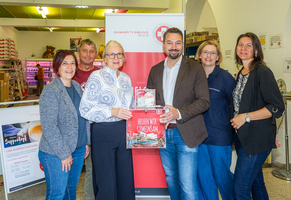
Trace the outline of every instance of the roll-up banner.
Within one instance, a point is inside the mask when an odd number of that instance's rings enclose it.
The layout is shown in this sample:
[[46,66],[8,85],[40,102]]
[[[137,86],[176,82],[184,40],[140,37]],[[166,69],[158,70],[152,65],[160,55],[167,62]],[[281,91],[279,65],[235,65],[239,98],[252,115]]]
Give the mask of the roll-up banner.
[[[179,28],[184,33],[184,14],[116,14],[105,14],[105,39],[106,43],[111,40],[116,40],[123,46],[127,59],[123,66],[120,70],[129,75],[131,79],[134,88],[143,88],[147,85],[147,80],[151,67],[164,60],[166,56],[163,51],[162,45],[163,41],[163,34],[168,28],[175,27]],[[153,197],[151,198],[169,197],[164,170],[163,169],[158,149],[138,149],[136,150],[132,150],[133,156],[133,161],[135,184],[135,192],[137,197]]]
[[8,194],[43,182],[45,181],[44,173],[38,157],[38,153],[39,141],[42,135],[42,130],[40,124],[39,108],[38,104],[33,106],[29,106],[6,108],[1,108],[0,123],[0,139],[1,161],[3,169],[3,174],[5,190],[5,198],[8,200]]

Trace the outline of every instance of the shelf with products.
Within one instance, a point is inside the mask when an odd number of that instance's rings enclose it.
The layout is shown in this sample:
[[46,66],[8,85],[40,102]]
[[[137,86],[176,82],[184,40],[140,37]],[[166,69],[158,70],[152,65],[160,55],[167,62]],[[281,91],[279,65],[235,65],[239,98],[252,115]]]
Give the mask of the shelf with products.
[[[27,78],[27,80],[30,88],[36,88],[35,85],[37,84],[37,80],[34,79],[34,75],[38,72],[38,70],[36,66],[38,63],[44,70],[44,83],[45,85],[52,81],[55,77],[56,76],[54,72],[53,71],[52,63],[53,59],[33,58],[28,58],[30,59],[26,59]],[[95,66],[101,68],[104,66],[103,60],[101,59],[95,59],[94,63],[92,64]]]
[[53,72],[52,67],[52,59],[46,59],[41,58],[37,59],[26,59],[25,65],[26,63],[27,76],[26,74],[29,87],[37,84],[37,80],[34,79],[35,75],[38,71],[38,69],[36,66],[38,63],[44,70],[44,83],[45,85],[52,81],[54,79],[55,75]]
[[27,95],[27,85],[25,79],[25,68],[22,67],[20,61],[18,60],[13,59],[7,60],[8,59],[2,60],[0,60],[0,71],[1,75],[0,82],[1,89],[0,94],[1,98],[1,102],[12,101],[24,99]]

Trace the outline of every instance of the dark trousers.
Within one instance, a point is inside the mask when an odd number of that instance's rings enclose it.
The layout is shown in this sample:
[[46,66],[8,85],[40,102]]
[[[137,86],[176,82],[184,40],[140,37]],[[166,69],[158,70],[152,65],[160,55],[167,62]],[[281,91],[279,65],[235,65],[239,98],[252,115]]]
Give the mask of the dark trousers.
[[37,95],[40,95],[43,89],[44,85],[44,79],[38,79],[37,82]]
[[265,186],[263,174],[262,170],[262,166],[264,163],[270,152],[270,149],[269,151],[258,154],[248,157],[243,149],[241,144],[236,134],[234,136],[234,142],[238,158],[237,157],[237,161],[234,176],[234,194],[236,200],[269,200],[268,194]]
[[123,120],[116,122],[98,123],[94,123],[92,127],[91,153],[93,169],[93,184],[95,196],[95,200],[135,200],[134,181],[133,174],[132,157],[132,153],[130,149],[126,149],[126,122]]

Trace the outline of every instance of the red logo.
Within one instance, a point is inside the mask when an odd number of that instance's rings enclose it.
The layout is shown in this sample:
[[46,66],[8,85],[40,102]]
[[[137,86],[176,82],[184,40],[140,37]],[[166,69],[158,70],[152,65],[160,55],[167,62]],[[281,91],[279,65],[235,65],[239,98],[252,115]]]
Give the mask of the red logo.
[[42,163],[38,164],[40,165],[40,169],[43,171],[44,171],[43,168],[44,167],[40,164]]
[[159,42],[163,42],[163,38],[164,32],[165,32],[170,28],[167,26],[160,26],[156,31],[155,35],[157,39]]

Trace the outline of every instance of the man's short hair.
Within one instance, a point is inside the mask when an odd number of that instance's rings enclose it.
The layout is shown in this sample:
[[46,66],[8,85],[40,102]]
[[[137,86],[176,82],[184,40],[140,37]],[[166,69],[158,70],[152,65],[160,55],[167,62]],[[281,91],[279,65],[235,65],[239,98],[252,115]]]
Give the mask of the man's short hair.
[[84,43],[88,45],[93,45],[95,49],[95,50],[97,54],[97,47],[94,41],[93,41],[89,39],[85,39],[81,41],[77,49],[78,53],[79,52],[81,48]]
[[163,38],[163,43],[165,43],[165,39],[167,34],[171,33],[175,33],[180,35],[182,39],[183,42],[183,34],[181,30],[175,27],[171,27],[173,28],[170,28],[164,33]]

